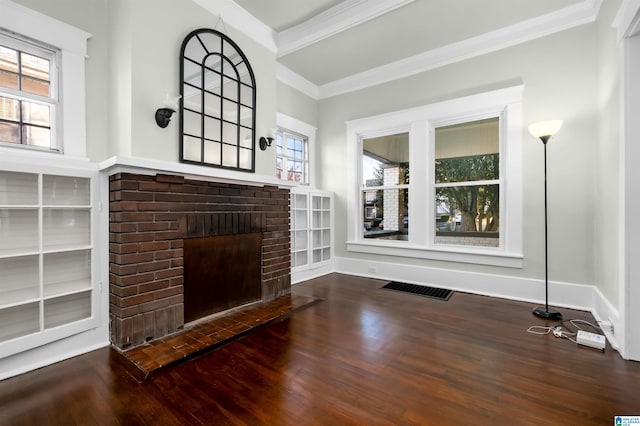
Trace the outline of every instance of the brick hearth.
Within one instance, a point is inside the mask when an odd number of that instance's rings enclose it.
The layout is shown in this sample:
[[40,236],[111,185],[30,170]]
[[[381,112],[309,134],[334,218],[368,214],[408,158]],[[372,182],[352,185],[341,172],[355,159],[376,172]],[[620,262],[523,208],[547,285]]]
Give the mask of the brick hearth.
[[290,270],[289,191],[272,186],[254,186],[190,180],[180,176],[119,173],[110,177],[109,261],[110,265],[110,331],[112,343],[123,350],[175,332],[184,326],[183,268],[184,238],[237,234],[247,232],[262,232],[262,266],[261,276],[262,300],[266,301],[290,292],[291,277]]

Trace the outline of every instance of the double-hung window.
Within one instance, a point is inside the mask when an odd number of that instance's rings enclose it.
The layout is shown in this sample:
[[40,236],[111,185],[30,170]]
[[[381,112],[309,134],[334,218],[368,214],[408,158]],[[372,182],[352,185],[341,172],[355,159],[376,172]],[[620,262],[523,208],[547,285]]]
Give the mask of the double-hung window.
[[279,128],[276,134],[276,174],[278,179],[304,184],[308,184],[309,157],[308,150],[308,138],[304,136],[291,131]]
[[56,51],[10,36],[0,33],[0,143],[36,147],[59,152],[55,129],[57,99],[56,80]]
[[352,165],[347,172],[350,193],[347,198],[348,220],[347,250],[356,252],[515,267],[522,267],[522,116],[522,85],[347,122],[348,162]]

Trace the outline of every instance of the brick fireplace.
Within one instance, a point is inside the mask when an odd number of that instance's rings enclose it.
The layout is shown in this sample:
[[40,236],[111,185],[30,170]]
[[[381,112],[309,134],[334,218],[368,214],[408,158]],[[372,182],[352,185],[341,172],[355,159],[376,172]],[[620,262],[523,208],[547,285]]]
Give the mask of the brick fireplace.
[[123,350],[175,332],[184,327],[184,239],[252,233],[261,233],[261,300],[266,301],[290,292],[291,277],[290,270],[289,190],[271,186],[256,186],[186,179],[182,176],[157,174],[153,175],[120,173],[110,176],[109,229],[109,278],[110,334],[112,343]]

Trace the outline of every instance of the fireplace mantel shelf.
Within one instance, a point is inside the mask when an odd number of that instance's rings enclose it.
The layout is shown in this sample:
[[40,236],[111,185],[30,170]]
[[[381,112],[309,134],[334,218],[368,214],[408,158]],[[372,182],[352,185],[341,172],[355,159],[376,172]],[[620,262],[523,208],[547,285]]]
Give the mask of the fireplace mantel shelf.
[[155,174],[159,173],[168,174],[182,175],[187,178],[192,179],[257,186],[268,185],[276,186],[282,188],[290,188],[297,185],[292,183],[280,180],[272,176],[263,175],[211,167],[200,166],[188,164],[141,158],[114,156],[100,163],[99,168],[101,172],[111,174],[122,173]]

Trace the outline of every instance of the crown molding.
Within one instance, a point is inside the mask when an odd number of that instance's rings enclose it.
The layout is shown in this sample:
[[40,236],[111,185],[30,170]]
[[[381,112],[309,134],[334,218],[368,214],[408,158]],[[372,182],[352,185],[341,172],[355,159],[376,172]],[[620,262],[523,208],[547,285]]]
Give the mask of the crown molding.
[[416,0],[347,0],[298,25],[282,31],[278,33],[278,57],[284,56],[341,32],[349,29],[410,3]]
[[317,100],[319,99],[319,87],[280,63],[276,63],[276,78],[283,83],[288,85],[310,97]]
[[277,33],[267,25],[260,21],[232,0],[192,0],[197,4],[214,15],[220,17],[224,23],[232,26],[265,47],[273,53],[278,53],[277,41]]
[[640,0],[624,0],[619,9],[614,21],[613,25],[617,30],[618,43],[624,39],[624,38],[633,36],[640,32]]
[[340,79],[318,87],[319,99],[327,98],[392,81],[457,62],[499,50],[595,21],[603,0],[585,0],[581,2],[554,12],[478,36],[432,50]]

